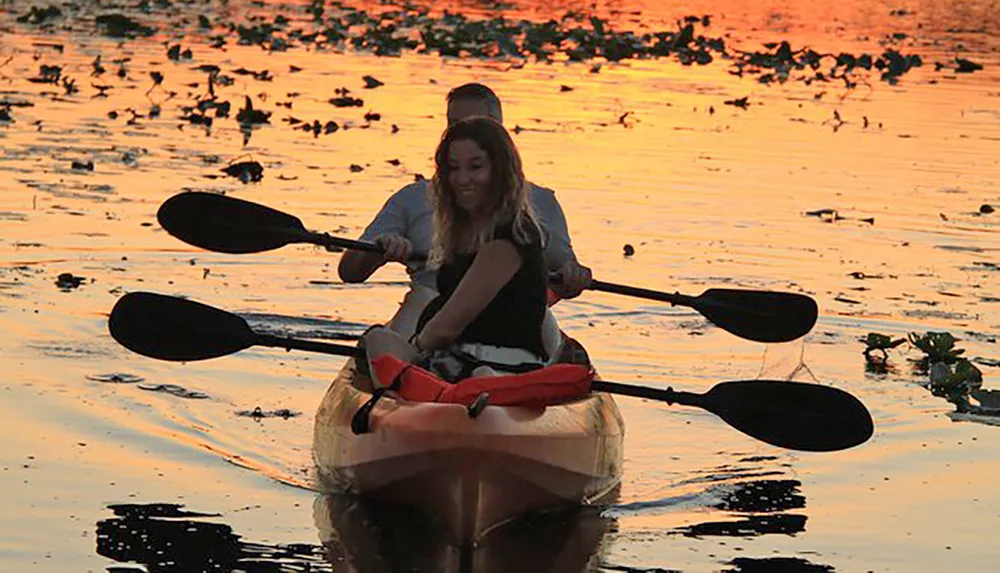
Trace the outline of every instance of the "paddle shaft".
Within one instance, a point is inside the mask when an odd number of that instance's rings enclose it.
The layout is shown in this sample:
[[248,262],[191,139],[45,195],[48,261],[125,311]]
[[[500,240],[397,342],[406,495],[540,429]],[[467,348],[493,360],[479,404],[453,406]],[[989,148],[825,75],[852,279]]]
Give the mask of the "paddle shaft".
[[[682,404],[698,406],[702,395],[690,392],[676,391],[670,388],[660,389],[601,380],[594,380],[591,385],[591,389],[595,391],[663,401],[669,404]],[[253,341],[255,345],[279,348],[287,350],[299,350],[359,358],[362,354],[359,348],[345,345],[255,333]]]
[[360,357],[360,350],[355,347],[344,345],[317,341],[298,339],[287,337],[254,333],[253,343],[256,345],[279,348],[283,348],[287,351],[294,350],[298,350],[352,357]]
[[695,297],[674,293],[673,294],[644,288],[635,287],[596,280],[593,280],[588,288],[593,290],[660,301],[669,303],[673,305],[691,306],[695,304]]
[[592,390],[602,392],[663,401],[671,405],[676,403],[681,404],[698,406],[702,395],[684,391],[675,391],[671,388],[663,389],[632,385],[602,380],[594,380],[591,385]]
[[[324,233],[312,232],[308,235],[312,238],[308,241],[323,246],[330,246],[354,250],[383,254],[384,250],[376,244],[368,242],[353,240],[334,236]],[[410,261],[419,262],[426,260],[426,255],[421,253],[413,253],[409,258]]]
[[[681,404],[698,406],[702,395],[683,391],[675,391],[671,388],[659,389],[601,380],[594,380],[591,385],[591,389],[595,391],[663,401],[669,404]],[[359,348],[345,345],[255,333],[254,341],[255,345],[279,348],[287,350],[299,350],[359,358],[362,354]]]
[[[666,302],[675,305],[690,306],[695,304],[695,297],[676,293],[671,293],[601,281],[593,280],[587,289]],[[330,236],[324,233],[312,233],[316,238],[316,244],[332,246],[382,254],[383,249],[374,243],[352,240]],[[426,259],[425,255],[415,254],[409,258],[414,261],[421,261]],[[559,277],[549,277],[557,280]]]

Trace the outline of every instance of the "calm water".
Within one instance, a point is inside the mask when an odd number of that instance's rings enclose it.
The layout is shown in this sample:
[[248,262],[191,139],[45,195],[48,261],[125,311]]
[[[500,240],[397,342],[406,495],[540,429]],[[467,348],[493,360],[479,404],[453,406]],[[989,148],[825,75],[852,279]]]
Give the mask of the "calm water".
[[[920,353],[904,346],[892,351],[889,374],[866,374],[860,336],[948,330],[984,372],[985,388],[1000,388],[1000,213],[978,214],[984,203],[1000,208],[1000,6],[988,0],[881,3],[693,2],[670,6],[634,0],[592,8],[618,30],[673,30],[684,15],[712,16],[700,33],[747,52],[781,40],[822,53],[918,54],[924,62],[892,84],[865,72],[851,90],[842,81],[769,84],[732,74],[731,60],[685,67],[673,58],[573,64],[458,59],[408,52],[396,59],[292,43],[286,52],[239,45],[227,23],[271,22],[281,13],[305,30],[313,30],[305,5],[237,2],[148,7],[127,12],[159,32],[153,37],[119,40],[94,32],[95,7],[67,7],[45,27],[15,21],[31,3],[0,2],[0,107],[13,121],[0,121],[0,337],[5,376],[0,393],[0,570],[63,571],[219,570],[378,571],[477,564],[477,571],[751,571],[776,569],[818,571],[993,571],[1000,553],[993,534],[1000,522],[998,427],[955,415],[953,405],[928,393],[908,362]],[[555,307],[562,327],[585,344],[605,379],[704,391],[722,380],[789,377],[835,385],[860,397],[876,417],[876,436],[862,447],[834,454],[803,454],[762,446],[704,412],[625,398],[618,400],[628,425],[624,484],[614,507],[525,523],[477,556],[459,555],[401,517],[315,494],[311,460],[312,414],[343,359],[259,349],[212,361],[179,365],[142,358],[119,347],[106,332],[106,315],[121,293],[140,289],[183,295],[244,315],[258,328],[306,337],[350,335],[390,315],[404,290],[402,269],[386,267],[365,286],[340,285],[334,255],[304,245],[243,257],[190,249],[158,228],[154,215],[161,201],[184,189],[222,191],[297,214],[308,227],[355,236],[393,190],[431,169],[431,153],[445,121],[443,99],[449,88],[472,79],[490,84],[501,95],[530,179],[558,190],[580,258],[603,280],[691,294],[724,285],[806,292],[821,304],[820,323],[804,341],[766,347],[727,335],[690,310],[594,292]],[[207,64],[217,65],[233,83],[212,88],[233,110],[208,128],[182,118],[208,90]],[[541,21],[590,8],[587,2],[506,3],[505,17]],[[246,96],[272,116],[245,141],[235,117]],[[459,10],[473,18],[494,17],[498,7],[483,3],[437,4],[428,19]],[[220,170],[243,159],[262,163],[263,181],[245,185]],[[339,123],[339,132],[316,135],[296,129],[289,119]],[[336,108],[327,102],[340,87],[365,100],[362,107]],[[258,407],[298,415],[257,419],[238,414]],[[974,73],[954,73],[956,55],[985,66]],[[170,60],[167,49],[176,43],[192,51],[192,59]],[[56,285],[62,272],[85,278],[76,289]],[[43,82],[41,66],[60,66],[58,83]],[[843,218],[832,222],[805,213],[834,208]],[[364,90],[363,75],[378,77],[384,86]],[[199,30],[198,15],[209,17],[212,29]],[[747,96],[747,109],[723,103]],[[211,47],[218,34],[228,35],[224,48]]]

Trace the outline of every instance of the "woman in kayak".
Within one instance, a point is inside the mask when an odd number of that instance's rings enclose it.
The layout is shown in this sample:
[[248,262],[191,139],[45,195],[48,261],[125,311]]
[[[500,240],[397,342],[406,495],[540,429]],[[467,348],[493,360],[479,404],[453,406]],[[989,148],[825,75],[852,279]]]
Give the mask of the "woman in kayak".
[[[422,313],[416,334],[407,341],[391,330],[375,327],[363,338],[369,361],[387,352],[426,368],[449,381],[491,372],[481,366],[517,371],[540,367],[547,359],[542,340],[542,324],[546,310],[546,284],[542,233],[527,194],[520,156],[511,137],[500,123],[486,117],[475,117],[452,124],[444,134],[435,154],[436,171],[430,189],[433,212],[433,236],[428,265],[438,270],[437,289],[440,294]],[[388,259],[398,253],[405,257],[409,250],[405,237],[389,236],[381,239]],[[376,381],[387,386],[393,381]]]

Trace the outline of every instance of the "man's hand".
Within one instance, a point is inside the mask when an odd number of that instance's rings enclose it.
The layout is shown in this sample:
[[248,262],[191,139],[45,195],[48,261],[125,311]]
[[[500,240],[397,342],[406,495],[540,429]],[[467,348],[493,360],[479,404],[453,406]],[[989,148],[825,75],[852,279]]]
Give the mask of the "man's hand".
[[593,279],[591,269],[581,265],[577,262],[573,260],[569,260],[561,267],[555,273],[556,280],[552,281],[550,288],[562,298],[574,298],[580,295],[582,291],[590,286]]
[[406,262],[412,253],[413,249],[412,242],[398,234],[391,233],[377,236],[374,243],[383,249],[383,256],[387,261]]

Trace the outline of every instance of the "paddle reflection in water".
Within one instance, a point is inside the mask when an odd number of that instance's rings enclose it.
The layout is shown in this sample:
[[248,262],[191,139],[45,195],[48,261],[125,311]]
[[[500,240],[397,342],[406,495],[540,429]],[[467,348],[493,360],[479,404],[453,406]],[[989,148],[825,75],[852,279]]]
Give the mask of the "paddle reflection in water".
[[770,534],[780,534],[793,535],[804,531],[807,517],[803,515],[783,513],[788,510],[805,508],[805,498],[799,492],[800,482],[796,480],[759,480],[738,484],[735,488],[727,489],[722,495],[722,499],[713,505],[717,509],[738,514],[741,518],[734,520],[705,522],[675,529],[673,533],[693,537],[718,536],[753,537]]
[[[607,517],[624,519],[630,515],[654,514],[668,508],[689,509],[693,506],[714,509],[712,520],[666,529],[664,535],[701,539],[717,537],[746,539],[775,534],[793,536],[804,532],[807,518],[802,511],[806,505],[806,499],[800,492],[801,482],[791,479],[757,479],[755,480],[713,485],[700,492],[649,502],[638,502],[613,506],[604,513]],[[803,558],[790,556],[754,557],[740,557],[724,563],[725,567],[719,570],[727,573],[772,572],[813,572],[834,571],[831,566],[813,563]],[[617,563],[603,563],[600,571],[626,571],[630,573],[648,573],[681,570],[662,566],[654,568],[640,568]],[[723,478],[717,474],[706,479]]]

